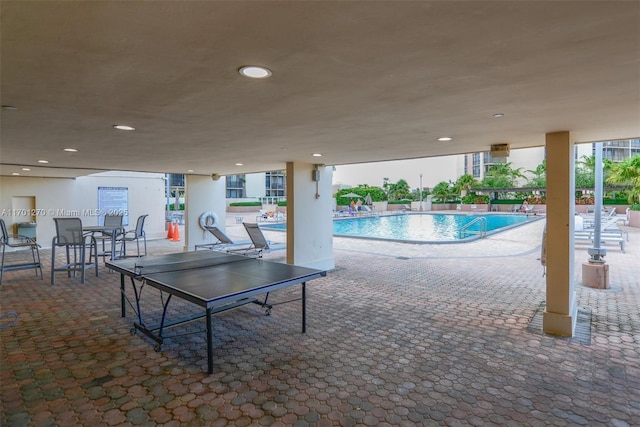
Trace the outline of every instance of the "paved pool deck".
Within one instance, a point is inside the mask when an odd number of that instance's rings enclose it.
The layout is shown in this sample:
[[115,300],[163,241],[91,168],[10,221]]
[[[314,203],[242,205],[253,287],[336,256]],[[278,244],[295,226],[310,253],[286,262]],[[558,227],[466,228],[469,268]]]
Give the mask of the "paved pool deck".
[[[0,330],[1,426],[259,426],[640,426],[640,230],[630,228],[626,254],[609,244],[610,290],[597,290],[581,286],[581,263],[587,260],[586,243],[576,247],[576,289],[584,334],[574,340],[544,335],[534,321],[545,301],[545,280],[539,259],[543,220],[473,242],[447,245],[427,245],[375,242],[344,238],[334,238],[335,270],[308,285],[308,333],[300,334],[299,304],[278,304],[269,317],[256,307],[244,307],[215,317],[214,374],[207,375],[204,324],[192,323],[181,332],[199,332],[170,339],[158,353],[144,336],[130,334],[132,318],[120,318],[119,276],[101,266],[99,278],[89,273],[85,284],[59,273],[54,287],[49,282],[50,251],[42,251],[46,279],[36,279],[31,271],[8,272],[0,288],[0,312],[17,312],[18,320]],[[149,253],[180,252],[183,243],[164,240],[149,241]],[[246,232],[229,216],[227,233],[232,237],[247,241]],[[298,296],[299,289],[293,288],[272,294],[274,303]],[[176,313],[189,312],[193,307],[171,300]],[[284,261],[284,250],[266,254],[265,259]],[[264,232],[270,240],[284,242],[284,233]],[[145,299],[161,298],[152,289],[145,289]]]

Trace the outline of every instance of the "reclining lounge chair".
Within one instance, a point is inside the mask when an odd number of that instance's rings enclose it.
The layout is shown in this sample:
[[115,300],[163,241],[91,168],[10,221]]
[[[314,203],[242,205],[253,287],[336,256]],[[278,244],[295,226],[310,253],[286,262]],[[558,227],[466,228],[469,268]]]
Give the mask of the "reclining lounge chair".
[[206,249],[220,251],[227,249],[228,247],[240,244],[241,243],[235,243],[221,230],[217,226],[209,225],[205,225],[204,227],[206,231],[213,235],[216,241],[212,243],[195,245],[195,250],[202,249]]
[[277,248],[271,245],[269,241],[265,237],[257,223],[243,223],[244,226],[251,240],[251,244],[249,247],[240,249],[231,249],[226,252],[239,253],[248,256],[252,256],[258,258],[262,258],[264,252],[285,247],[279,244]]

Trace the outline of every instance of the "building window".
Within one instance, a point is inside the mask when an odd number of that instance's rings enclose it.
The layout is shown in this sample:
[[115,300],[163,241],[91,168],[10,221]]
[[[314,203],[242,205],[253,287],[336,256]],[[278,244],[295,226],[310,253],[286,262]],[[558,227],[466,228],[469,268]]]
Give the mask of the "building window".
[[170,186],[173,187],[184,187],[185,185],[185,175],[183,174],[169,174],[170,180]]
[[279,171],[266,172],[265,187],[266,191],[265,193],[266,197],[284,198],[286,195],[286,181],[284,172]]
[[[603,146],[603,157],[614,162],[621,162],[628,158],[640,153],[640,139],[631,139],[627,140],[606,141],[602,142]],[[592,146],[592,154],[595,154],[595,143]]]
[[226,198],[243,198],[245,193],[245,174],[239,175],[230,175],[226,177]]
[[472,156],[472,165],[473,171],[472,169],[472,174],[474,178],[479,178],[481,177],[480,172],[481,172],[480,153],[473,153]]

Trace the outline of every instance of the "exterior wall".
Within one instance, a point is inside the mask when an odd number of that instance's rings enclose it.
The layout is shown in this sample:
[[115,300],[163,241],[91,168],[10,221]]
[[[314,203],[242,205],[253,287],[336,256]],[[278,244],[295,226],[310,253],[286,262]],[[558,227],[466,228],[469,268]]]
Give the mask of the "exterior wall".
[[265,188],[266,174],[264,173],[256,173],[254,174],[249,174],[245,175],[246,180],[245,183],[246,195],[245,193],[246,198],[255,198],[264,197],[266,194],[266,186]]
[[[14,177],[0,177],[0,214],[10,230],[14,223],[25,222],[33,220],[36,222],[36,239],[45,248],[49,248],[55,233],[55,224],[52,218],[66,216],[80,217],[85,225],[97,225],[98,217],[95,212],[98,207],[97,187],[128,187],[128,193],[129,229],[134,228],[137,217],[143,214],[150,214],[145,223],[146,238],[163,238],[165,234],[165,206],[166,200],[164,174],[157,174],[126,172],[110,172],[69,179]],[[14,214],[14,198],[24,198],[34,199],[35,214],[32,218]]]
[[213,180],[208,177],[195,175],[186,175],[186,190],[184,241],[183,250],[194,250],[197,244],[211,243],[212,236],[200,226],[200,219],[202,215],[211,212],[217,219],[216,225],[224,231],[226,230],[226,178],[223,177],[217,180]]
[[[530,175],[525,172],[528,170],[535,170],[538,165],[541,164],[544,159],[545,153],[545,147],[536,147],[527,149],[511,150],[510,155],[506,161],[511,163],[514,169],[522,168],[522,173],[528,176]],[[527,180],[520,180],[519,184],[524,185]]]
[[592,152],[593,148],[593,144],[591,143],[585,143],[583,144],[577,144],[575,145],[576,149],[576,160],[581,160],[583,156],[590,156],[594,153]]

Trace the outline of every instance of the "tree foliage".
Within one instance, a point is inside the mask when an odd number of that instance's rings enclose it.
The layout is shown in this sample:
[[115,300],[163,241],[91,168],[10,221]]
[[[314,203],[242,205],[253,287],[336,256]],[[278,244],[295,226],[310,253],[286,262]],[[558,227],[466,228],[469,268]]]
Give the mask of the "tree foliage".
[[528,173],[532,174],[532,177],[528,181],[527,185],[531,187],[544,188],[546,187],[546,159],[542,159],[544,160],[537,166],[535,170],[527,170]]
[[628,158],[621,162],[611,165],[610,170],[610,175],[606,181],[615,184],[630,185],[631,189],[628,193],[628,203],[634,203],[640,201],[640,154],[638,154],[633,157]]
[[368,193],[371,196],[372,202],[382,201],[386,200],[386,195],[383,189],[379,187],[375,186],[370,187],[366,185],[360,185],[355,188],[340,189],[336,194],[336,200],[338,205],[345,205],[350,204],[351,198],[347,197],[343,197],[343,195],[351,193],[358,194],[363,203]]
[[458,193],[462,193],[469,194],[473,188],[477,186],[479,182],[470,174],[464,174],[459,177],[456,181],[454,185],[454,190]]
[[445,202],[450,200],[455,199],[456,192],[452,183],[450,182],[443,181],[435,185],[432,191],[435,200],[441,202]]
[[[595,155],[588,156],[584,155],[576,162],[575,171],[575,188],[591,188],[595,187]],[[603,180],[607,181],[614,163],[610,159],[603,158]]]
[[388,201],[394,201],[406,199],[413,199],[411,189],[408,184],[406,180],[402,179],[398,180],[395,184],[390,182],[389,178],[383,178],[383,190],[385,191]]
[[491,165],[485,176],[481,182],[481,186],[484,188],[513,188],[517,186],[518,179],[527,177],[522,173],[522,168],[514,169],[509,161],[506,163],[499,163]]

